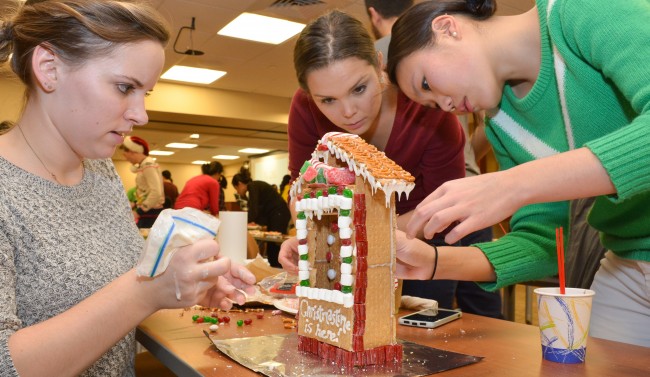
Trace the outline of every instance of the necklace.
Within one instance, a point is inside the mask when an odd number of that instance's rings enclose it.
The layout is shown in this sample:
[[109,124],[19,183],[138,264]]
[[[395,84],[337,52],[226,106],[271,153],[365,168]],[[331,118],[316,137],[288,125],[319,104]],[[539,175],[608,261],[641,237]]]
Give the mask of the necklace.
[[49,173],[56,183],[60,184],[55,174],[50,171],[46,165],[35,151],[25,136],[20,125],[21,124],[16,124],[17,127],[26,143],[34,155],[39,161],[47,172]]

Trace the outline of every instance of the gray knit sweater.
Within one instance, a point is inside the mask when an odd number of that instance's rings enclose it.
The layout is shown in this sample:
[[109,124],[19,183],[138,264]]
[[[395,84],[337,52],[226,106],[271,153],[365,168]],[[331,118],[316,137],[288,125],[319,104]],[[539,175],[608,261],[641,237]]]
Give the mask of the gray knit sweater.
[[[26,172],[0,157],[0,376],[18,376],[10,356],[7,343],[11,334],[21,328],[29,326],[64,312],[134,266],[144,243],[134,223],[123,185],[111,160],[92,160],[84,162],[85,170],[82,182],[74,187],[63,186]],[[135,349],[133,330],[82,375],[87,376],[134,376],[133,364]],[[48,344],[42,344],[33,352],[48,352]],[[96,326],[109,327],[105,322]]]

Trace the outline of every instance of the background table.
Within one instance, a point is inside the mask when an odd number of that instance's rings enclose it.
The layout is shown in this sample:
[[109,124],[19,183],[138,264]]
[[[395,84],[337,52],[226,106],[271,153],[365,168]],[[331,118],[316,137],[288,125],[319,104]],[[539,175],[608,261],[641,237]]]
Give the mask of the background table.
[[[443,376],[639,376],[650,376],[650,348],[641,347],[594,338],[588,339],[587,361],[583,364],[565,365],[542,360],[538,327],[468,314],[463,314],[463,318],[432,330],[398,325],[398,338],[440,349],[485,357],[482,361],[472,365],[444,372]],[[182,376],[258,376],[258,374],[242,366],[220,353],[203,333],[210,325],[193,323],[191,318],[193,314],[209,315],[209,311],[160,310],[142,322],[137,331],[137,340],[175,373]],[[256,319],[256,313],[219,313],[219,316],[228,315],[232,318],[229,325],[219,325],[219,331],[213,337],[222,339],[288,333],[295,331],[283,328],[283,318],[293,318],[286,314],[273,316],[270,310],[265,310],[263,319]],[[252,325],[238,327],[235,321],[249,318],[253,319]]]

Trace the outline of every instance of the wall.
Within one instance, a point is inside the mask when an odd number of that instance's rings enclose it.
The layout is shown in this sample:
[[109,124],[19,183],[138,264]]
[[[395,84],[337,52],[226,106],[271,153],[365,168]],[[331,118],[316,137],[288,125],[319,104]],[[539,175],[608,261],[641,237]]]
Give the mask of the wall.
[[7,120],[15,121],[20,113],[23,106],[24,92],[22,84],[16,79],[6,79],[0,78],[0,121]]
[[284,175],[289,174],[288,167],[288,153],[281,153],[255,159],[251,159],[250,166],[251,164],[251,173],[254,180],[259,180],[264,181],[270,184],[275,184],[279,187],[280,184]]

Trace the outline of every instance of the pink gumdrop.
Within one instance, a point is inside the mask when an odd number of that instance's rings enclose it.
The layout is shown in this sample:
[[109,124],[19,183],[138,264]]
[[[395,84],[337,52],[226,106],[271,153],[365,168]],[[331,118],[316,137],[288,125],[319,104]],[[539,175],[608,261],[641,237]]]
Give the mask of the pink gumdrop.
[[328,183],[332,184],[341,185],[347,185],[354,184],[356,176],[354,172],[346,168],[332,168],[334,169],[329,169],[325,172]]

